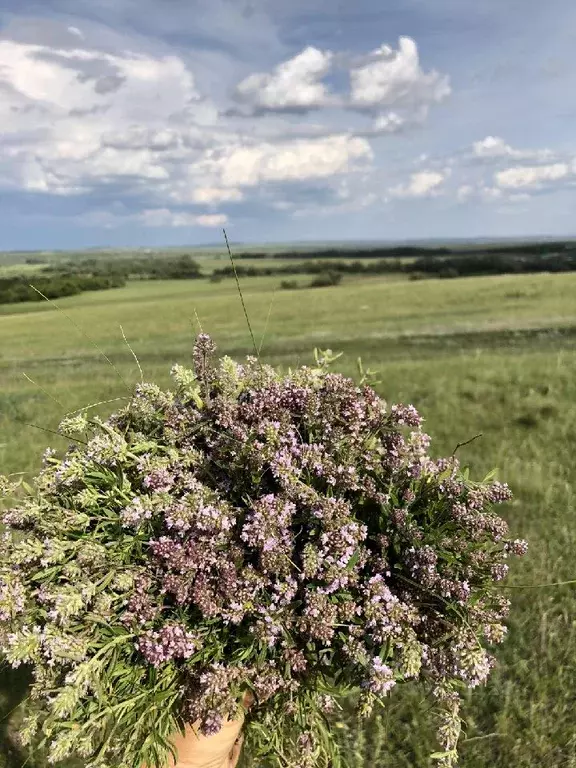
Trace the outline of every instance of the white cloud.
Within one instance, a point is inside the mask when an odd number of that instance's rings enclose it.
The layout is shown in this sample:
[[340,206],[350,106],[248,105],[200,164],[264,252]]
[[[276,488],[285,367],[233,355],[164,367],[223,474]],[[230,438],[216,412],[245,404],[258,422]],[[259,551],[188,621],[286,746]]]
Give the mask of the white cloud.
[[171,171],[157,153],[178,141],[178,135],[167,130],[167,122],[183,120],[187,110],[200,99],[192,76],[181,59],[174,56],[158,57],[128,52],[118,55],[78,48],[61,49],[2,40],[0,44],[0,86],[4,86],[4,97],[0,102],[0,118],[4,142],[10,142],[13,152],[0,166],[0,182],[7,186],[59,194],[71,194],[114,179],[166,180]]
[[[422,122],[426,119],[430,105],[443,101],[452,92],[447,77],[435,71],[426,72],[421,68],[416,43],[410,38],[401,36],[397,52],[386,44],[355,62],[341,54],[309,47],[291,59],[278,65],[271,73],[255,73],[244,79],[236,88],[236,97],[249,106],[252,114],[264,111],[310,110],[324,107],[337,107],[344,110],[367,111],[376,116],[369,134],[394,133],[415,122]],[[329,91],[323,80],[333,67],[348,69],[350,81],[349,93],[337,93]]]
[[332,52],[325,52],[310,46],[296,56],[289,60],[278,65],[271,74],[263,73],[252,74],[238,85],[236,91],[239,98],[257,109],[270,110],[285,110],[320,107],[330,103],[330,95],[322,80],[331,68],[333,57]]
[[[54,45],[0,39],[0,188],[61,196],[106,194],[110,200],[126,200],[130,210],[139,205],[142,214],[128,212],[120,218],[149,226],[218,226],[224,221],[221,207],[254,197],[279,206],[287,196],[286,185],[311,184],[323,205],[336,183],[364,169],[374,173],[370,135],[396,133],[416,119],[422,119],[430,103],[441,100],[450,91],[445,77],[421,69],[415,42],[401,37],[398,52],[386,47],[350,64],[343,55],[310,47],[266,74],[247,76],[236,89],[254,115],[249,130],[226,101],[231,95],[222,87],[218,103],[203,95],[184,55],[167,55],[140,50],[145,40],[99,49],[84,41],[96,39],[92,27],[64,27],[55,22],[59,32]],[[407,187],[397,189],[399,195],[417,197],[434,194],[446,174],[428,170],[414,175]],[[351,93],[336,95],[323,81],[335,65],[350,69]],[[365,208],[383,196],[370,182],[361,182],[353,200],[345,202],[351,209]],[[327,108],[318,124],[290,118],[290,111],[315,108]],[[349,120],[365,120],[367,111],[373,127],[355,135]],[[115,227],[116,216],[102,225]]]
[[196,214],[186,211],[176,211],[165,208],[147,208],[136,213],[127,212],[124,206],[118,205],[114,211],[102,210],[93,210],[76,217],[76,222],[85,226],[113,229],[123,226],[137,224],[153,228],[207,227],[207,228],[222,227],[228,222],[228,217],[224,214]]
[[102,135],[100,141],[101,146],[121,150],[142,150],[149,149],[156,152],[173,149],[179,146],[181,138],[180,132],[167,128],[155,128],[139,125],[131,125],[124,131],[114,130]]
[[474,142],[473,147],[473,152],[476,157],[500,157],[513,155],[514,151],[511,146],[507,145],[502,138],[491,136],[487,136],[485,139]]
[[387,113],[377,116],[374,122],[373,127],[375,133],[394,133],[402,130],[405,126],[407,121],[406,118],[399,115],[395,112],[392,111]]
[[226,224],[229,218],[224,214],[209,214],[195,215],[188,212],[177,212],[165,208],[161,209],[147,209],[141,212],[137,217],[145,226],[154,227],[190,227],[197,226],[213,228],[214,227],[220,227]]
[[504,199],[504,194],[502,190],[497,187],[487,185],[480,182],[476,184],[466,184],[460,185],[456,191],[456,199],[460,202],[466,202],[472,199],[479,200],[486,202],[496,202]]
[[350,99],[352,105],[360,108],[375,109],[395,108],[402,107],[410,109],[427,109],[428,105],[440,102],[450,94],[451,90],[447,77],[435,71],[424,72],[420,65],[417,45],[414,40],[408,37],[400,37],[398,50],[394,51],[390,46],[384,45],[371,54],[367,61],[352,69],[350,73],[351,88]]
[[472,147],[474,156],[479,158],[492,159],[510,157],[521,159],[547,160],[554,154],[549,149],[535,150],[522,150],[516,149],[508,144],[500,137],[489,135],[483,139],[473,143]]
[[421,171],[412,174],[408,183],[409,184],[396,186],[390,190],[390,194],[394,197],[421,197],[432,196],[438,192],[438,188],[445,180],[447,174],[436,171]]
[[228,217],[224,214],[203,214],[195,217],[195,221],[198,226],[207,227],[220,227],[224,225],[228,222]]
[[553,182],[566,178],[570,172],[570,166],[566,163],[561,162],[548,165],[536,166],[519,166],[511,167],[501,171],[496,172],[494,176],[495,182],[499,188],[515,189],[527,187],[536,187],[545,182]]
[[[262,184],[323,179],[353,171],[371,159],[372,151],[367,139],[347,134],[265,141],[238,131],[218,115],[218,109],[198,93],[193,75],[180,58],[174,56],[156,57],[137,53],[112,54],[77,47],[66,49],[6,41],[0,41],[0,85],[3,81],[7,95],[0,103],[3,139],[11,144],[0,162],[0,186],[59,195],[79,194],[111,182],[124,184],[129,192],[144,189],[151,199],[167,198],[182,204],[206,206],[243,200],[242,188]],[[329,57],[309,49],[283,69],[287,79],[278,78],[278,84],[302,81],[314,71],[319,74]],[[295,97],[302,103],[322,95],[311,86],[313,91]]]
[[457,198],[460,202],[464,202],[468,200],[473,196],[474,192],[474,186],[467,184],[460,186],[457,190]]
[[[114,117],[137,122],[139,118],[149,124],[156,115],[155,123],[163,123],[170,114],[198,98],[193,77],[181,59],[175,56],[155,57],[127,52],[121,55],[79,49],[60,49],[37,45],[28,45],[3,39],[0,43],[0,63],[2,78],[13,90],[13,97],[18,103],[12,106],[32,105],[47,118],[64,119],[72,112],[85,112],[105,107],[110,111],[105,122],[109,124]],[[117,88],[103,88],[102,79],[115,77]]]
[[[369,194],[359,196],[344,202],[334,204],[322,205],[314,204],[299,208],[295,206],[291,206],[293,217],[297,219],[314,218],[312,217],[323,216],[345,215],[359,213],[379,202],[379,197],[374,193],[367,193]],[[279,206],[275,206],[280,210],[283,210]]]
[[480,195],[484,200],[489,202],[499,200],[504,196],[502,190],[496,187],[490,187],[485,185],[480,187],[479,191]]
[[326,178],[354,170],[372,158],[372,151],[368,142],[362,138],[345,135],[337,135],[313,140],[301,140],[276,144],[263,143],[253,146],[244,146],[225,149],[217,155],[209,153],[199,166],[206,175],[217,178],[222,186],[235,188],[254,186],[264,182],[291,182]]
[[226,188],[210,187],[198,187],[196,188],[191,188],[188,192],[182,191],[177,192],[172,195],[173,199],[183,202],[187,202],[210,205],[225,202],[237,202],[242,201],[244,197],[242,192],[238,189],[231,187]]
[[82,40],[84,39],[84,35],[82,31],[78,28],[74,26],[69,26],[68,28],[67,26],[67,31],[71,34],[81,39]]

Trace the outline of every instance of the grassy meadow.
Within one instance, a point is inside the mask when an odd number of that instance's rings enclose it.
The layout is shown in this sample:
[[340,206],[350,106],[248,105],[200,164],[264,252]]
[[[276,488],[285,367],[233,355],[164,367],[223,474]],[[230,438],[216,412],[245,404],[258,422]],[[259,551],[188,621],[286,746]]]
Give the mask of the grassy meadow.
[[[340,287],[289,291],[276,290],[279,278],[254,278],[243,282],[244,299],[265,362],[286,366],[311,361],[314,346],[344,352],[334,367],[348,375],[356,375],[356,358],[361,355],[365,367],[378,371],[378,390],[387,401],[412,402],[424,415],[436,455],[451,453],[456,444],[482,434],[458,453],[478,479],[495,466],[516,496],[503,510],[514,534],[529,541],[529,555],[516,564],[507,585],[536,585],[576,579],[576,273],[488,277],[451,280],[345,279]],[[145,378],[167,386],[172,362],[189,363],[198,319],[204,331],[212,334],[220,352],[239,357],[251,352],[251,342],[234,280],[208,281],[131,282],[125,287],[57,300],[62,313],[46,302],[0,306],[0,471],[36,471],[45,446],[65,447],[64,440],[29,424],[55,430],[61,415],[90,403],[124,397],[141,374],[123,338],[120,325],[141,364]],[[488,685],[471,693],[466,706],[467,730],[461,746],[462,768],[576,768],[576,584],[554,587],[509,589],[513,602],[508,640],[497,651],[499,664]],[[351,768],[424,768],[435,745],[427,713],[429,704],[418,690],[405,689],[391,696],[388,710],[360,728],[344,721],[340,733]],[[24,692],[21,675],[5,672],[0,683],[0,706],[4,716],[0,738],[0,767],[17,768],[24,759],[11,745],[9,712]],[[118,402],[96,408],[106,415]],[[116,368],[115,372],[96,347],[104,351]]]

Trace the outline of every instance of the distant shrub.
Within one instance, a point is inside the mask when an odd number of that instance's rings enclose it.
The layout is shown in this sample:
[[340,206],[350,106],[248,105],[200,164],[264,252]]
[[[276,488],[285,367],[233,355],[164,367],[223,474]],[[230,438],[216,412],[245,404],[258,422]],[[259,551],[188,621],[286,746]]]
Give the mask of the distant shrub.
[[309,287],[323,287],[336,286],[341,282],[342,278],[342,273],[338,272],[331,271],[327,271],[317,275],[311,282]]
[[298,289],[299,285],[298,281],[294,280],[283,280],[280,285],[281,289],[287,290],[291,290]]
[[209,279],[211,283],[220,283],[223,279],[222,275],[216,273],[212,273]]
[[153,261],[147,271],[149,275],[150,279],[195,279],[203,277],[199,265],[188,254],[174,259],[160,259]]
[[36,265],[47,264],[48,262],[45,258],[39,257],[29,257],[25,259],[25,263],[29,265]]
[[451,279],[458,278],[460,275],[459,271],[453,267],[447,267],[438,273],[438,277],[445,279]]

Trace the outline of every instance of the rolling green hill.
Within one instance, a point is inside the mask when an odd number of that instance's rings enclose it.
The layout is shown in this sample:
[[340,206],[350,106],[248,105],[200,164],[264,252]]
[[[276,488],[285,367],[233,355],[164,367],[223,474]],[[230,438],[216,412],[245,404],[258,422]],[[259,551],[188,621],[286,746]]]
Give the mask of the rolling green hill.
[[[254,278],[244,283],[244,295],[258,344],[263,335],[262,359],[284,366],[311,361],[314,346],[345,352],[336,367],[347,375],[356,375],[356,357],[379,373],[378,391],[389,401],[413,402],[424,415],[435,453],[442,454],[481,432],[482,436],[461,450],[460,457],[478,478],[495,465],[516,496],[503,512],[516,536],[529,540],[530,554],[514,566],[510,585],[531,585],[576,579],[576,468],[576,273],[411,281],[388,278],[357,278],[334,288],[276,291],[278,278]],[[89,403],[126,397],[127,389],[96,347],[105,351],[129,386],[139,379],[139,370],[123,339],[120,325],[141,364],[145,378],[167,386],[172,362],[190,363],[197,318],[218,344],[219,352],[240,356],[251,352],[251,342],[233,279],[216,284],[198,281],[129,282],[125,287],[64,298],[57,302],[66,314],[45,303],[0,306],[0,467],[3,472],[36,470],[45,446],[65,447],[64,440],[25,423],[55,430],[60,416]],[[576,765],[576,737],[573,723],[576,704],[576,585],[538,589],[509,589],[513,604],[508,641],[496,651],[500,663],[487,686],[470,694],[466,710],[468,725],[460,764],[465,768],[566,768]],[[359,729],[343,719],[341,732],[350,767],[425,768],[433,743],[432,728],[426,724],[427,705],[419,692],[406,689],[392,695],[388,711]],[[14,704],[21,676],[4,673],[1,698],[5,716]],[[10,749],[10,737],[3,732],[4,765],[15,768],[23,763],[22,756]],[[95,409],[108,414],[119,401]]]

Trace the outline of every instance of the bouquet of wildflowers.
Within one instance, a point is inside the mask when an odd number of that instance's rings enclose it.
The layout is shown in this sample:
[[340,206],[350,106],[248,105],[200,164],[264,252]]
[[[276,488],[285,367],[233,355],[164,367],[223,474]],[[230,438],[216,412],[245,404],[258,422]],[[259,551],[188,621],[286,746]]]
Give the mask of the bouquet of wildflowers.
[[458,706],[462,689],[484,683],[494,662],[488,648],[503,639],[507,602],[493,585],[506,576],[508,555],[525,553],[525,542],[509,539],[506,524],[492,508],[511,497],[507,486],[495,481],[471,482],[454,457],[432,460],[419,415],[412,405],[387,405],[370,386],[329,371],[329,355],[317,354],[316,365],[280,373],[251,356],[241,365],[227,357],[216,359],[211,338],[200,334],[195,343],[193,370],[173,366],[174,392],[149,384],[138,384],[127,407],[104,420],[83,414],[65,419],[59,430],[74,440],[62,458],[49,449],[32,487],[3,478],[2,495],[14,500],[3,516],[6,531],[0,570],[0,644],[10,665],[31,665],[34,679],[21,738],[44,745],[52,763],[77,755],[93,768],[164,766],[170,754],[172,736],[194,722],[206,735],[218,731],[224,717],[235,717],[246,693],[255,701],[246,720],[246,741],[259,764],[285,768],[338,766],[338,755],[330,725],[343,697],[353,693],[360,715],[368,715],[393,687],[411,679],[431,688],[439,708],[440,762],[454,763],[460,726]]

